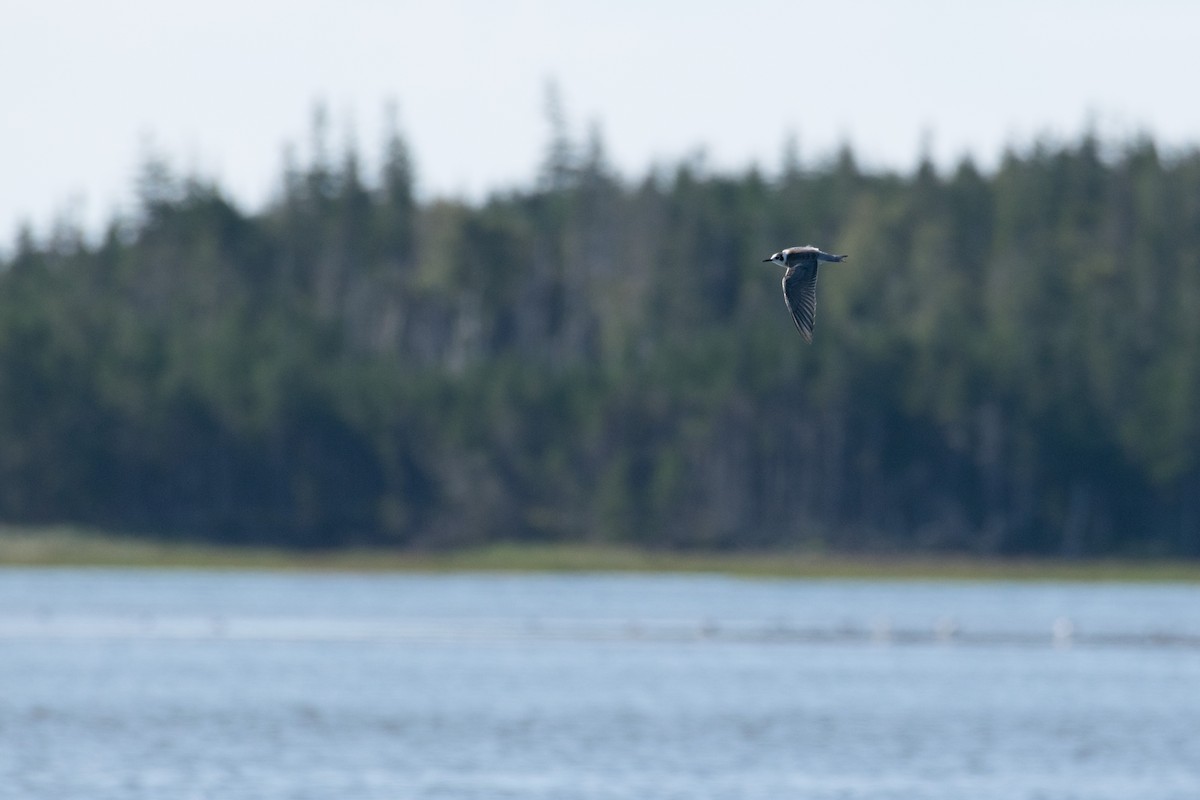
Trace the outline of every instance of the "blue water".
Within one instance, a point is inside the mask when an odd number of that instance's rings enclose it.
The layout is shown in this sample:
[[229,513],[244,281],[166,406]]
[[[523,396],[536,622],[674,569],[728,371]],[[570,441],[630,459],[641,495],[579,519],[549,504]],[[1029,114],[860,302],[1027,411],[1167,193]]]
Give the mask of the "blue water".
[[799,798],[1189,800],[1200,798],[1200,586],[744,580],[677,576],[406,576],[0,569],[0,798],[104,800],[108,798],[338,798],[605,798]]

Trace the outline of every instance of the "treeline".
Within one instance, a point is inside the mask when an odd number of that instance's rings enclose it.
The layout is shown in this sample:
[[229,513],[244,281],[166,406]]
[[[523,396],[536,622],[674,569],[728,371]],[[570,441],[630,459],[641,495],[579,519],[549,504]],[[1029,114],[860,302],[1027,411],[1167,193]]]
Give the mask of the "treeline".
[[[257,213],[238,208],[214,185],[149,159],[140,178],[137,219],[116,221],[96,244],[67,228],[44,242],[23,231],[0,268],[0,519],[32,523],[64,521],[178,537],[319,547],[371,544],[445,548],[502,539],[624,542],[655,547],[808,547],[1025,554],[1200,554],[1200,152],[1161,154],[1150,139],[1108,144],[1094,136],[1011,151],[987,174],[966,161],[947,174],[925,162],[911,174],[863,171],[848,148],[819,164],[788,157],[774,173],[713,174],[696,158],[625,181],[608,166],[599,136],[574,142],[558,124],[533,184],[477,203],[414,198],[414,164],[400,133],[390,133],[378,173],[367,177],[353,148],[332,156],[319,133],[311,164],[285,166],[276,199]],[[782,246],[811,243],[853,258],[822,269],[815,344],[801,342],[783,306],[777,267],[760,261]]]

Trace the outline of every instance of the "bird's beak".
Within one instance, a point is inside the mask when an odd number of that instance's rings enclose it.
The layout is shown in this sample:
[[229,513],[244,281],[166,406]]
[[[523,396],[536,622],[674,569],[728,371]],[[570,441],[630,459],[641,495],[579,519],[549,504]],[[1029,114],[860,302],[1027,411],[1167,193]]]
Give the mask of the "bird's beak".
[[773,261],[773,259],[771,258],[767,258],[762,260],[763,263],[768,263]]

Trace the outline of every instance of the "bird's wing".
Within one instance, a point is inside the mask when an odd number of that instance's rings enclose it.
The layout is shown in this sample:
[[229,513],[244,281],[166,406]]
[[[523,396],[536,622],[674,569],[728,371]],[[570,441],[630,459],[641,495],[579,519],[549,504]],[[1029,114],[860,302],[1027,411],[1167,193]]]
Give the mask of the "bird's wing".
[[805,260],[788,269],[785,273],[782,284],[786,304],[801,335],[807,342],[811,343],[815,321],[816,303],[816,282],[819,262],[815,258]]

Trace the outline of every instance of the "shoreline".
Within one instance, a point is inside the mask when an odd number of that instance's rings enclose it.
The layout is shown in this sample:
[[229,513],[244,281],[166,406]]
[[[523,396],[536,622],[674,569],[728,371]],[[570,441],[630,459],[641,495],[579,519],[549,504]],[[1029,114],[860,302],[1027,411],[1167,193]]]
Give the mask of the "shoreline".
[[1043,558],[995,558],[943,554],[887,555],[794,551],[705,553],[644,550],[626,546],[591,544],[498,544],[452,551],[422,551],[382,548],[308,551],[164,541],[63,527],[0,526],[0,568],[75,567],[398,573],[502,572],[517,573],[606,572],[660,574],[712,574],[753,578],[996,581],[1158,582],[1200,582],[1200,561],[1131,558],[1070,560]]

